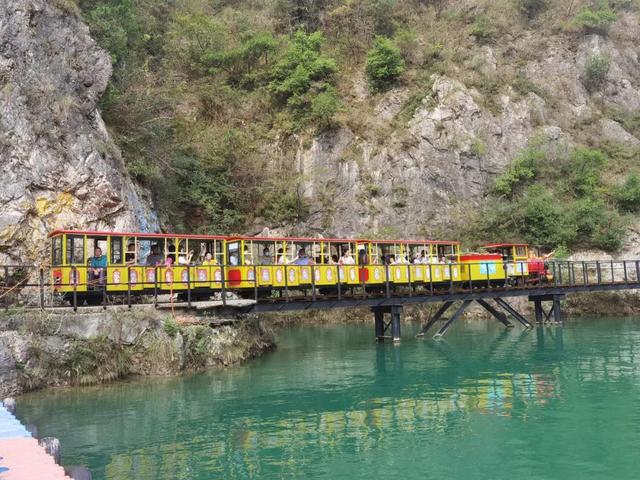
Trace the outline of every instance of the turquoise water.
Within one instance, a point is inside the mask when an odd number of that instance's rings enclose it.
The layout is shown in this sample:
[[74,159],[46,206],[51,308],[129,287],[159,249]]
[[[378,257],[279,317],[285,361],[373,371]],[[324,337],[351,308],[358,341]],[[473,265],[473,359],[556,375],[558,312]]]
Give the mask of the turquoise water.
[[640,474],[640,320],[570,320],[564,328],[514,329],[506,331],[495,323],[481,321],[457,325],[440,341],[412,338],[417,328],[404,327],[401,346],[373,343],[373,324],[365,326],[304,327],[278,332],[279,350],[241,367],[178,378],[135,381],[106,386],[42,392],[22,397],[17,414],[24,421],[37,424],[41,434],[61,438],[64,463],[90,466],[95,479],[150,479],[276,478],[531,479],[636,479]]

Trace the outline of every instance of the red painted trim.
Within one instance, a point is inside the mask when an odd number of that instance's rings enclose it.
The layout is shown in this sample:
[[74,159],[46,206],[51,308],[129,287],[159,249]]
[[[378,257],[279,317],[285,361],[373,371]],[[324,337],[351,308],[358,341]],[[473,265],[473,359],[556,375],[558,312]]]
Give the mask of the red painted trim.
[[501,261],[503,257],[499,254],[465,254],[460,256],[460,262],[470,262],[491,261]]
[[183,234],[156,233],[132,232],[118,232],[96,231],[72,230],[65,230],[59,229],[52,231],[49,235],[49,237],[65,234],[76,235],[101,236],[133,237],[154,238],[181,238],[192,239],[215,240],[220,240],[228,238],[228,237],[217,235],[205,235]]
[[493,248],[516,247],[529,247],[529,244],[519,243],[497,243],[495,244],[488,244],[481,246],[484,248]]

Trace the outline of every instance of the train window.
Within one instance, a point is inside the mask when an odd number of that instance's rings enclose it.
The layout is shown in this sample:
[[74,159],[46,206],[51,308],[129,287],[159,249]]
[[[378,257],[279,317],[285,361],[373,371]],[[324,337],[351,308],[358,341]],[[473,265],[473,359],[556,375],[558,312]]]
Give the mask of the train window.
[[110,252],[111,258],[110,260],[111,264],[121,264],[123,259],[122,250],[122,237],[110,237],[111,245]]
[[520,246],[516,247],[516,256],[523,257],[527,256],[526,255],[526,248],[523,246]]
[[66,249],[66,261],[68,265],[77,264],[84,264],[84,236],[67,236]]
[[62,264],[62,237],[59,236],[52,239],[52,265],[57,266]]
[[125,243],[123,240],[123,244],[126,245],[124,257],[127,264],[136,264],[138,260],[137,256],[136,239],[135,237],[127,237]]
[[178,254],[186,256],[186,255],[188,251],[188,247],[187,240],[183,239],[179,239],[177,243],[178,247]]
[[158,254],[161,251],[157,240],[143,239],[138,239],[137,244],[138,242],[138,264],[142,265],[146,265],[146,261],[151,252],[151,248],[155,246],[158,250]]
[[238,265],[239,263],[239,243],[237,242],[233,242],[228,244],[227,243],[228,259],[228,264],[231,265]]

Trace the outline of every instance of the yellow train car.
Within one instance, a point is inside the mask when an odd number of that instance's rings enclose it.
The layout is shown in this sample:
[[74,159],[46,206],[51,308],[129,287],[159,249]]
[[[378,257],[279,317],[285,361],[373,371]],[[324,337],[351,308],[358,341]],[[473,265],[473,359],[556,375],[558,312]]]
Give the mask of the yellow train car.
[[507,284],[508,278],[502,256],[496,253],[463,253],[460,257],[461,280],[465,286],[469,287],[482,288]]
[[506,266],[508,276],[517,280],[521,280],[529,276],[529,245],[525,244],[496,243],[484,245],[482,249],[490,253],[496,253],[501,255]]
[[185,291],[191,289],[194,293],[219,290],[222,286],[222,273],[220,265],[224,264],[226,237],[189,235],[62,230],[56,230],[49,235],[51,243],[51,280],[54,290],[68,298],[75,293],[81,302],[98,303],[105,294],[116,294],[121,293],[146,294],[155,292],[168,293]]
[[460,253],[460,243],[453,241],[433,241],[429,240],[419,241],[387,240],[359,240],[356,242],[358,251],[358,261],[361,283],[368,285],[377,285],[384,284],[388,281],[394,285],[448,283],[460,281],[459,257]]

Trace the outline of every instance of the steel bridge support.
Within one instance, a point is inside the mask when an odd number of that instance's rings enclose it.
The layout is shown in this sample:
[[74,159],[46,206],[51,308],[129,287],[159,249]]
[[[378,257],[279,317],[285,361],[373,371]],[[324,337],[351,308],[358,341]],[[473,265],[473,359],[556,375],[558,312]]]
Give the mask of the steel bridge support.
[[[374,314],[376,341],[383,342],[387,338],[392,338],[394,342],[399,342],[401,338],[401,321],[403,309],[403,305],[392,305],[388,306],[381,306],[371,307]],[[390,314],[390,318],[389,322],[385,322],[385,314]],[[391,327],[391,337],[385,335],[389,329]]]
[[[529,295],[528,300],[534,303],[534,307],[536,319],[536,323],[549,323],[562,324],[563,318],[561,307],[561,302],[565,296],[564,294],[556,294],[552,295],[535,295],[537,296]],[[543,302],[551,303],[551,307],[547,310],[543,307]]]
[[[508,320],[508,314],[514,318],[526,328],[532,328],[532,324],[521,314],[503,299],[499,297],[493,298],[498,307],[502,308],[506,313],[500,311],[485,299],[480,298],[464,300],[451,317],[445,323],[433,337],[438,338],[444,335],[447,331],[462,315],[467,308],[475,301],[507,328],[512,328],[515,326]],[[446,301],[436,313],[421,329],[417,336],[424,336],[429,329],[440,319],[453,304],[453,301]]]

